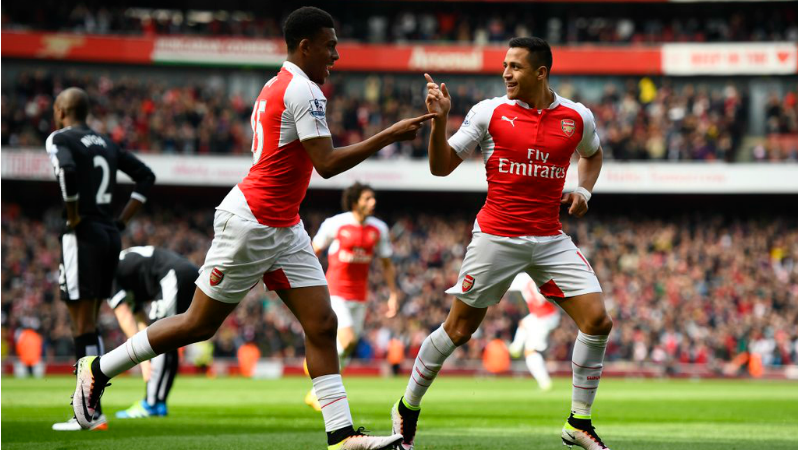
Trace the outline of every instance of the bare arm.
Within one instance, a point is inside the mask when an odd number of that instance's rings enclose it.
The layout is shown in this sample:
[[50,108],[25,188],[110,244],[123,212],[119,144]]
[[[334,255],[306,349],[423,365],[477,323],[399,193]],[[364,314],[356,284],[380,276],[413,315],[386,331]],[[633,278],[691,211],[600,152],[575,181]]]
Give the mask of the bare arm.
[[[600,173],[603,161],[603,149],[600,147],[595,153],[589,157],[580,156],[578,163],[578,170],[579,188],[583,188],[591,193]],[[577,192],[563,194],[561,204],[570,204],[568,213],[580,219],[588,210],[588,198]]]
[[320,257],[323,252],[324,252],[324,248],[321,247],[316,245],[317,244],[312,244],[313,250],[317,257]]
[[[121,330],[125,333],[126,337],[130,338],[136,334],[139,330],[139,324],[136,316],[128,304],[124,302],[123,302],[113,309]],[[146,323],[144,323],[144,328],[146,328]]]
[[395,316],[398,311],[398,302],[399,292],[397,288],[396,281],[395,268],[390,258],[381,258],[381,261],[383,270],[383,274],[390,292],[388,302],[388,310],[386,313],[386,317],[390,318]]
[[438,86],[433,80],[429,74],[424,74],[427,81],[428,95],[426,99],[426,104],[429,112],[435,114],[432,124],[429,145],[429,161],[431,173],[436,176],[447,176],[463,161],[449,145],[447,139],[447,130],[448,114],[451,108],[451,99],[445,83]]
[[66,201],[65,204],[67,215],[67,227],[72,230],[76,228],[82,219],[79,214],[78,209],[78,199],[73,201]]
[[[138,332],[147,328],[147,320],[142,311],[134,313],[127,303],[123,302],[114,308],[114,313],[122,330],[129,339]],[[142,376],[145,382],[150,380],[151,372],[151,365],[150,361],[144,361],[140,366],[142,372]]]
[[424,122],[434,117],[432,113],[413,118],[407,119],[398,122],[377,134],[361,142],[344,147],[335,148],[331,138],[325,137],[305,140],[302,143],[319,175],[326,179],[350,169],[386,146],[395,142],[415,139],[418,130],[422,127]]
[[143,205],[141,201],[135,198],[131,197],[122,212],[120,216],[119,221],[122,225],[126,226],[134,215],[136,215]]
[[134,155],[131,153],[120,149],[119,154],[119,168],[133,179],[136,183],[135,187],[130,199],[123,210],[117,222],[118,226],[123,229],[131,219],[141,208],[146,201],[147,196],[155,182],[156,177],[152,170]]

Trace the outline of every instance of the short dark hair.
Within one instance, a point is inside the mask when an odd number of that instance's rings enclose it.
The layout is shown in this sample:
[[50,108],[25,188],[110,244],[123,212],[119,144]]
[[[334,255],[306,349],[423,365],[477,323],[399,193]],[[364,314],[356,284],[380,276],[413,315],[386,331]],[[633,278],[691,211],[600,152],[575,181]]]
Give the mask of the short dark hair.
[[551,49],[547,41],[537,37],[517,37],[510,40],[509,45],[510,48],[526,48],[529,52],[530,58],[529,56],[530,63],[537,66],[536,68],[542,65],[547,68],[547,78],[551,71],[553,59]]
[[342,196],[342,207],[344,211],[351,211],[357,203],[361,196],[364,191],[370,191],[374,192],[374,189],[369,185],[357,182],[344,190]]
[[308,7],[302,7],[290,13],[285,22],[283,30],[288,52],[295,51],[302,39],[311,39],[323,28],[334,28],[334,21],[330,14],[319,8],[307,6]]

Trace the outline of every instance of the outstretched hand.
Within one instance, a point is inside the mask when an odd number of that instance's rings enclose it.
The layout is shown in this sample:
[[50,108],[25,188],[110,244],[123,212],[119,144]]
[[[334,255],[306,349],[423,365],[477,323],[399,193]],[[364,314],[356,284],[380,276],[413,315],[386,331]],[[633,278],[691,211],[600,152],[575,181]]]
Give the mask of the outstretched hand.
[[394,141],[401,141],[412,140],[416,138],[418,130],[422,127],[425,122],[435,117],[437,115],[431,113],[416,117],[402,120],[396,123],[389,128],[390,133],[394,137]]
[[432,78],[429,74],[425,73],[424,75],[427,81],[428,94],[425,101],[427,108],[429,112],[435,114],[436,118],[445,118],[448,114],[451,108],[451,98],[444,82],[440,86],[434,82]]

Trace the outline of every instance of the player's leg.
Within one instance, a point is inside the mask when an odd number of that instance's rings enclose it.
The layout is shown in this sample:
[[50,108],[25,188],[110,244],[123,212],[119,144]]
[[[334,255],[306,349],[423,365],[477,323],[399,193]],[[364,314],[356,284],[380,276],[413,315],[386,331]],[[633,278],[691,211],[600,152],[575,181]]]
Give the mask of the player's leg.
[[524,325],[525,329],[529,330],[524,344],[525,350],[525,362],[530,372],[537,382],[541,390],[545,391],[551,389],[552,383],[550,376],[546,367],[542,352],[546,350],[547,346],[547,338],[549,333],[556,325],[559,321],[559,315],[555,315],[547,318],[539,318],[533,314],[524,319]]
[[[337,338],[337,352],[339,360],[339,368],[342,373],[349,356],[354,349],[357,341],[357,337],[355,333],[355,326],[356,320],[354,316],[356,312],[349,306],[354,303],[339,296],[331,296],[330,301],[333,311],[337,318],[338,323]],[[311,388],[306,395],[304,400],[306,404],[315,410],[321,412],[321,406],[317,395],[315,389]],[[304,367],[307,373],[307,360]]]
[[508,348],[510,353],[513,358],[519,358],[523,353],[525,344],[527,340],[527,331],[524,322],[525,318],[518,322],[518,324],[513,340]]
[[612,328],[612,321],[607,313],[601,293],[591,293],[569,298],[559,303],[574,320],[580,329],[574,346],[572,358],[573,384],[571,414],[563,430],[563,439],[566,444],[577,445],[590,450],[607,449],[596,433],[592,423],[592,408],[599,385],[603,368],[604,357],[609,334]]
[[110,379],[155,356],[174,350],[189,344],[210,339],[238,303],[226,303],[212,299],[198,287],[192,303],[185,313],[159,320],[130,338],[123,344],[99,358],[84,358],[79,361],[76,371],[78,382],[73,400],[73,407],[80,424],[86,428],[91,425],[91,414],[105,387]]
[[150,365],[150,377],[145,383],[145,394],[143,399],[136,402],[125,410],[117,411],[116,417],[122,419],[130,419],[150,417],[156,415],[157,391],[165,372],[166,353],[156,356],[149,361]]
[[279,256],[268,272],[262,276],[267,289],[275,291],[301,324],[305,333],[306,359],[307,369],[320,404],[328,439],[328,448],[332,450],[347,450],[393,448],[402,438],[401,434],[385,437],[364,435],[361,429],[354,429],[347,396],[340,374],[337,347],[338,320],[332,308],[325,275],[311,245],[309,236],[301,223],[285,231],[292,233],[285,252]]
[[350,301],[338,296],[331,296],[331,306],[338,320],[337,339],[337,350],[339,357],[340,370],[343,371],[346,360],[353,351],[357,343],[358,336],[356,333],[356,319],[357,310],[351,307],[354,303],[355,307],[358,303]]
[[558,302],[564,311],[573,318],[579,330],[572,356],[573,381],[571,414],[562,431],[563,442],[567,445],[577,445],[590,450],[606,449],[592,426],[592,409],[601,376],[605,351],[612,322],[606,310],[598,281],[590,265],[568,236],[563,235],[550,241],[540,243],[533,266],[528,272],[535,281],[543,295]]
[[[95,357],[101,355],[104,350],[101,336],[97,327],[97,319],[103,299],[110,296],[113,277],[116,269],[121,244],[118,230],[108,225],[88,220],[77,229],[62,236],[61,294],[67,305],[71,320],[74,339],[76,362],[85,357]],[[94,408],[92,429],[96,430],[107,429],[107,422],[102,412],[102,404],[98,401]],[[77,422],[71,420],[64,423],[53,424],[53,429],[60,431],[73,431],[82,429]]]
[[330,448],[341,449],[361,449],[391,447],[401,440],[401,436],[380,437],[372,436],[362,436],[354,429],[347,396],[339,370],[338,356],[336,340],[337,318],[330,305],[329,293],[326,285],[276,290],[278,295],[296,317],[302,326],[305,333],[305,338],[307,369],[312,380],[314,389],[320,403]]
[[509,287],[514,277],[528,264],[529,257],[525,242],[512,238],[504,238],[476,232],[468,248],[458,279],[458,284],[445,292],[456,296],[444,323],[424,340],[415,361],[405,394],[392,408],[393,431],[404,435],[403,450],[413,448],[422,397],[430,387],[445,361],[457,347],[466,343],[482,322],[489,306],[498,303]]

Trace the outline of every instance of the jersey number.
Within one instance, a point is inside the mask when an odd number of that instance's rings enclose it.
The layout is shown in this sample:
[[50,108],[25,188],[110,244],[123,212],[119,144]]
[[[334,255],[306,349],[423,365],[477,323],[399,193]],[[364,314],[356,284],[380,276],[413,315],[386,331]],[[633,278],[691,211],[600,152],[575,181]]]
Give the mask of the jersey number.
[[253,164],[256,164],[259,160],[261,156],[263,148],[263,137],[264,133],[263,126],[260,120],[261,116],[261,113],[265,112],[266,104],[266,100],[261,100],[256,102],[252,114],[251,123],[254,135],[252,144]]
[[100,167],[102,170],[102,177],[96,196],[96,203],[98,205],[111,203],[112,197],[111,193],[107,192],[110,176],[110,168],[105,158],[97,154],[93,159],[94,167]]

